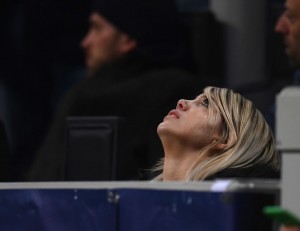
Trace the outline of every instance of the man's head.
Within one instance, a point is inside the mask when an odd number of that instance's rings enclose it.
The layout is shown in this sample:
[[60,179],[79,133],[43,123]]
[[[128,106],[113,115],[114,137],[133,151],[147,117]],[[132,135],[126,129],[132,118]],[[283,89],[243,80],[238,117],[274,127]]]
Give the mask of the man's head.
[[88,71],[90,75],[94,74],[102,65],[112,62],[126,54],[136,47],[136,41],[124,33],[119,30],[102,16],[98,12],[93,12],[90,16],[90,28],[86,36],[82,41],[81,46],[85,49],[86,55],[86,64]]
[[283,14],[279,18],[275,27],[275,32],[280,33],[284,36],[284,40],[286,48],[286,53],[290,59],[293,65],[300,67],[300,0],[286,0],[285,5],[285,10]]
[[95,0],[92,9],[92,13],[90,17],[91,25],[90,31],[82,42],[82,46],[86,51],[86,61],[89,71],[94,72],[104,64],[115,60],[133,51],[137,54],[160,63],[172,62],[181,55],[182,49],[177,8],[174,0]]

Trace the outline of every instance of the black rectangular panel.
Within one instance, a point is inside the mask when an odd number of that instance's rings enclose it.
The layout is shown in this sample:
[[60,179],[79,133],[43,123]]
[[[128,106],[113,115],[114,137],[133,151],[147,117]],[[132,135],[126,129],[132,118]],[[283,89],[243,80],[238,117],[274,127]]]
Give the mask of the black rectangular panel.
[[124,119],[117,117],[68,117],[66,123],[66,164],[66,181],[90,181],[113,180],[127,180],[127,169],[126,169],[129,165],[126,164],[130,161],[130,154],[128,150],[125,121]]

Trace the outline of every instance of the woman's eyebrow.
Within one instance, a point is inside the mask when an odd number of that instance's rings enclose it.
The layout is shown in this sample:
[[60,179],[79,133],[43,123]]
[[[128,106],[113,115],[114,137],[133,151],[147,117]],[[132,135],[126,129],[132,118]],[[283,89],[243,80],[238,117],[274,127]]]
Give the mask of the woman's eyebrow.
[[199,100],[200,99],[207,98],[205,94],[203,93],[197,96],[196,97],[194,100]]

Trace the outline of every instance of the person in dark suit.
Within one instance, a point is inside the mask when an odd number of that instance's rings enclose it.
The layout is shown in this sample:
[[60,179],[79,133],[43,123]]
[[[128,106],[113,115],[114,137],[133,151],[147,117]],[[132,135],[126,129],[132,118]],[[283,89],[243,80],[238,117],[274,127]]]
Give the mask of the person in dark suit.
[[275,148],[275,144],[272,132],[261,112],[257,110],[251,102],[235,92],[226,88],[206,87],[203,93],[191,100],[180,99],[177,104],[175,109],[171,110],[158,126],[157,131],[162,143],[164,150],[164,158],[154,169],[161,172],[155,179],[165,181],[191,181],[212,180],[218,178],[278,178],[280,163],[279,155]]
[[[300,57],[300,0],[285,0],[285,10],[279,18],[276,24],[275,29],[276,32],[282,34],[284,38],[284,43],[286,48],[285,50],[286,54],[289,59],[292,68],[299,70],[295,74],[295,84],[299,84],[299,79]],[[295,225],[288,226],[283,224],[279,231],[299,231],[300,227]]]
[[181,37],[176,6],[173,0],[95,0],[90,16],[90,29],[80,45],[85,50],[86,66],[89,72],[88,77],[71,89],[61,103],[51,126],[28,175],[26,180],[35,181],[46,181],[65,180],[65,133],[65,119],[70,116],[116,116],[125,118],[129,132],[127,141],[132,151],[133,161],[127,167],[129,172],[133,170],[133,173],[123,177],[127,179],[146,179],[140,175],[140,170],[151,168],[163,154],[160,142],[156,133],[156,126],[170,108],[180,97],[194,97],[201,86],[201,79],[185,69],[188,58]]

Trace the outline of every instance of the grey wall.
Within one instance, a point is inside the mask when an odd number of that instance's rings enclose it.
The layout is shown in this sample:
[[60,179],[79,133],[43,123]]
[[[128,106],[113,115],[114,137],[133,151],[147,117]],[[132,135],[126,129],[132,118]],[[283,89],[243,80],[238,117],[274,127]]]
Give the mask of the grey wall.
[[245,87],[246,85],[253,84],[262,83],[266,81],[265,66],[265,48],[266,12],[265,7],[266,3],[265,0],[255,0],[251,1],[239,0],[210,0],[210,8],[215,14],[218,19],[225,24],[225,72],[226,84],[228,87],[235,88]]

